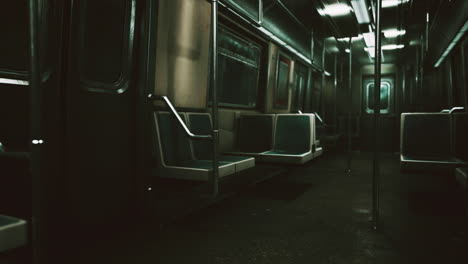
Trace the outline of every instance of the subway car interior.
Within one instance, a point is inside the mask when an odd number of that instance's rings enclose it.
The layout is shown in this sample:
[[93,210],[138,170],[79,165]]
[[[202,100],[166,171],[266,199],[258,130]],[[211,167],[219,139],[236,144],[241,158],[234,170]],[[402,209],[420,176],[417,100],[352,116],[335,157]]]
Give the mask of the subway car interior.
[[468,79],[468,0],[17,0],[0,2],[0,264],[87,263],[214,263],[218,264],[251,263],[468,263]]

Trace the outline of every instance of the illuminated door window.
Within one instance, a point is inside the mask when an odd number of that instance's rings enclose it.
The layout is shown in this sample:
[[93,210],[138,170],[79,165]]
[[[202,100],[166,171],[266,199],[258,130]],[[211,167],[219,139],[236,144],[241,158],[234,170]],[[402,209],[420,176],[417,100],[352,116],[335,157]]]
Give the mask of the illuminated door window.
[[[390,99],[391,85],[389,82],[383,81],[382,83],[381,81],[380,98],[380,113],[384,114],[388,114],[390,111]],[[370,114],[374,113],[375,105],[374,98],[375,100],[374,92],[375,88],[374,86],[374,82],[371,82],[366,85],[366,96],[367,100],[366,112]]]

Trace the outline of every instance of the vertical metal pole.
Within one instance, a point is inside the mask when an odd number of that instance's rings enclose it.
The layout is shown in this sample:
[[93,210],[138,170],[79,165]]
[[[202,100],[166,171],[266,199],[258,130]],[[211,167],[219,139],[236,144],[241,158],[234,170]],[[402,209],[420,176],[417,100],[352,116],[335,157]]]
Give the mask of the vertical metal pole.
[[334,102],[333,121],[334,128],[333,130],[333,134],[337,134],[337,94],[338,76],[338,61],[336,53],[334,56]]
[[348,80],[348,119],[347,125],[348,143],[348,150],[347,167],[346,171],[347,173],[351,173],[352,172],[351,168],[352,152],[352,128],[351,130],[352,122],[351,120],[352,116],[351,114],[352,110],[352,37],[350,37],[349,42],[349,59]]
[[259,0],[258,2],[259,6],[258,9],[259,7],[258,23],[261,24],[262,24],[263,20],[263,0]]
[[39,29],[39,13],[37,0],[29,0],[29,34],[30,70],[29,74],[30,92],[31,118],[31,148],[30,146],[31,156],[32,198],[32,240],[31,242],[33,250],[33,263],[41,263],[41,258],[43,245],[42,236],[42,227],[43,229],[41,204],[42,196],[42,190],[40,174],[41,170],[41,151],[43,142],[42,135],[42,97],[40,79],[39,46],[39,37],[38,33]]
[[212,193],[213,197],[216,197],[218,193],[218,180],[219,176],[218,157],[219,134],[218,115],[218,109],[217,86],[217,30],[218,0],[212,0],[211,18],[212,32],[212,48],[211,77],[212,107],[213,129],[212,133],[213,141],[213,155],[212,162],[213,169],[211,177]]
[[324,97],[326,81],[326,73],[325,75],[326,69],[326,65],[325,67],[326,59],[326,49],[325,42],[322,48],[322,70],[323,68],[322,75],[321,85],[320,100],[320,104],[318,109],[317,110],[318,113],[322,114],[323,117],[326,118],[325,115],[326,110],[324,102]]
[[372,187],[373,191],[372,209],[373,217],[372,216],[373,224],[373,229],[377,230],[378,226],[379,216],[379,191],[380,185],[379,180],[379,149],[378,145],[379,141],[378,132],[379,126],[380,104],[381,76],[381,8],[382,0],[377,0],[376,13],[376,23],[375,42],[376,46],[375,54],[374,95],[374,122],[373,126],[374,132],[374,147],[373,170],[373,183]]

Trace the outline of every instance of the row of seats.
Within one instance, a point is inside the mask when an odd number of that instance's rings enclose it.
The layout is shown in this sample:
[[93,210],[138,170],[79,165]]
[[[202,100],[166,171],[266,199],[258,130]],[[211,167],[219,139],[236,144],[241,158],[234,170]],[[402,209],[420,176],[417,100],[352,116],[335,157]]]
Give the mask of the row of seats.
[[464,113],[456,113],[452,114],[442,113],[403,113],[401,116],[401,139],[400,146],[401,158],[400,156],[402,170],[407,171],[420,171],[438,169],[453,169],[466,166],[467,150],[466,138],[468,119],[468,115]]
[[235,152],[229,153],[235,155],[243,155],[254,156],[258,162],[269,162],[291,164],[303,164],[319,156],[323,153],[323,149],[316,137],[315,114],[259,114],[257,115],[246,115],[240,116],[237,131],[237,147]]
[[[158,145],[158,154],[160,166],[157,169],[161,177],[165,177],[192,180],[208,181],[213,168],[210,154],[211,146],[211,141],[194,141],[189,139],[186,135],[175,117],[170,112],[154,112]],[[254,166],[255,162],[254,158],[250,157],[229,157],[225,156],[219,159],[219,177],[227,176]],[[211,124],[209,118],[205,128],[203,122],[199,123],[200,120],[196,114],[191,114],[181,113],[180,117],[190,128],[193,127],[193,132],[197,131],[201,134],[210,134]],[[190,121],[187,123],[187,115]]]
[[[240,172],[255,166],[255,162],[271,162],[293,164],[302,164],[322,154],[323,151],[315,137],[315,116],[311,114],[261,114],[257,115],[242,115],[238,118],[236,150],[219,157],[219,178]],[[166,177],[192,180],[207,181],[212,171],[212,142],[207,140],[191,140],[185,135],[184,131],[172,113],[166,112],[155,112],[154,116],[157,139],[157,148],[160,166],[157,167],[157,174]],[[212,129],[210,113],[180,113],[181,118],[193,134],[204,135],[211,134]]]
[[400,147],[401,153],[400,162],[402,171],[409,172],[438,172],[442,171],[451,173],[455,172],[456,178],[460,185],[465,189],[467,184],[468,150],[468,113],[403,113],[401,116],[401,138]]

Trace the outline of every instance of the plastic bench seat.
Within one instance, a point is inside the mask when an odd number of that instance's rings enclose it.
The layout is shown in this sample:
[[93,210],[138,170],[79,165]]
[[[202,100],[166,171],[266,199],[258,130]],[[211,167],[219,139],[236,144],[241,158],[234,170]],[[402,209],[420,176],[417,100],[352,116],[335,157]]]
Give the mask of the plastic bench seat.
[[416,172],[420,171],[449,170],[466,166],[466,163],[455,155],[453,148],[453,143],[452,122],[450,114],[442,113],[403,113],[401,116],[401,137],[400,148],[401,152],[400,161],[402,171],[412,171]]
[[25,245],[27,242],[27,224],[24,220],[4,215],[0,215],[0,252],[2,252]]
[[[160,165],[156,170],[156,174],[161,177],[183,179],[189,180],[208,181],[213,169],[211,160],[207,159],[194,159],[192,143],[188,137],[184,133],[174,116],[170,113],[166,112],[155,112],[154,117],[156,126],[158,151],[160,160]],[[233,162],[219,161],[219,178],[235,173],[235,165]],[[181,114],[182,121],[186,122],[186,116]]]
[[[280,114],[276,115],[245,115],[240,118],[238,133],[239,151],[232,153],[238,155],[253,155],[258,162],[266,162],[292,164],[303,164],[320,155],[324,151],[320,148],[315,146],[315,116],[312,114]],[[265,142],[265,138],[268,138],[273,133],[273,144]],[[261,150],[258,152],[244,152],[250,150]],[[271,145],[270,150],[265,148]],[[273,131],[268,130],[273,127]]]
[[[191,131],[196,134],[210,134],[212,129],[212,125],[211,116],[209,113],[186,113],[188,119],[188,123]],[[247,169],[255,166],[255,157],[239,156],[219,155],[219,162],[227,162],[235,164],[235,171],[240,172]],[[212,152],[212,143],[208,141],[197,141],[193,140],[192,142],[194,151],[194,158],[201,159],[206,159],[211,158]]]

